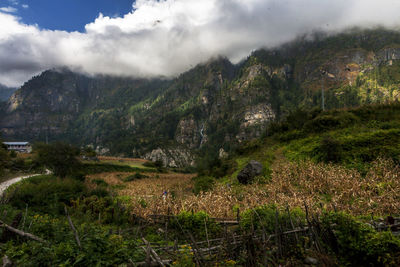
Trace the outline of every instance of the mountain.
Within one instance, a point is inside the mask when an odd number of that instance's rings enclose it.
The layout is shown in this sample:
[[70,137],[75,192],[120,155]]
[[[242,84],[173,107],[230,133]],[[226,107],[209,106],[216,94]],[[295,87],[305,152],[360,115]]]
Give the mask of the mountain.
[[0,85],[0,102],[7,101],[10,97],[16,90],[16,88],[12,88],[5,86],[1,84]]
[[92,145],[102,153],[147,157],[154,160],[163,160],[165,165],[181,167],[193,164],[197,155],[205,155],[211,158],[228,153],[245,141],[262,136],[268,124],[286,117],[289,112],[300,107],[305,108],[321,107],[323,98],[326,109],[358,106],[367,103],[391,102],[400,99],[400,33],[383,29],[367,30],[354,30],[335,35],[317,34],[301,38],[277,48],[257,50],[241,63],[235,65],[225,58],[215,58],[203,63],[171,80],[120,78],[104,76],[89,77],[64,69],[47,71],[25,83],[9,100],[0,119],[0,129],[5,138],[32,140],[55,140],[62,139],[80,145]]

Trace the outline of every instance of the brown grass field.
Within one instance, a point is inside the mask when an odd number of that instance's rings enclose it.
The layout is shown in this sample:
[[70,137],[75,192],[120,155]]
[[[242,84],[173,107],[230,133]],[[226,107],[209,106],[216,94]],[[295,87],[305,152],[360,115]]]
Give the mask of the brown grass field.
[[[271,180],[264,184],[241,185],[235,184],[230,186],[219,182],[212,191],[203,193],[197,196],[192,193],[193,184],[192,179],[193,175],[172,173],[164,174],[149,173],[147,178],[124,183],[123,178],[130,175],[125,173],[110,173],[93,175],[89,177],[89,184],[92,179],[103,179],[111,186],[120,185],[115,194],[129,197],[133,212],[140,216],[147,216],[151,214],[166,214],[170,212],[176,214],[183,210],[190,211],[205,211],[213,217],[235,217],[234,207],[244,210],[267,204],[275,204],[281,207],[304,207],[304,202],[315,211],[334,208],[356,215],[376,215],[399,214],[400,208],[400,167],[388,160],[376,160],[365,177],[355,170],[350,170],[340,166],[325,164],[316,164],[309,161],[301,163],[292,163],[282,160],[275,164]],[[163,201],[162,194],[164,190],[168,190],[169,194],[167,201]]]

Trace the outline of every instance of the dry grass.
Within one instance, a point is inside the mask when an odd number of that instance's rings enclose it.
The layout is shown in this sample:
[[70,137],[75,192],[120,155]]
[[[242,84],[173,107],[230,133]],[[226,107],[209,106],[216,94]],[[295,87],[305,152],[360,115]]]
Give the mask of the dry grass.
[[[102,179],[107,182],[110,186],[124,185],[123,189],[117,191],[118,196],[128,196],[131,198],[132,210],[136,215],[145,217],[151,214],[163,213],[167,213],[168,207],[172,203],[176,203],[180,202],[187,197],[193,195],[192,191],[193,187],[192,179],[195,175],[191,174],[167,173],[145,173],[149,178],[140,179],[129,182],[124,182],[123,179],[132,174],[122,173],[103,173],[89,176],[88,182],[88,186],[93,188],[95,185],[89,181],[96,179]],[[169,194],[166,202],[163,201],[162,193],[167,190]]]
[[[374,162],[370,172],[364,177],[354,170],[349,170],[340,166],[304,162],[300,164],[287,162],[282,160],[275,164],[272,179],[269,183],[260,185],[249,185],[245,186],[239,185],[230,186],[219,184],[212,191],[196,196],[191,192],[192,186],[191,179],[194,175],[176,174],[151,174],[151,178],[126,183],[126,188],[118,191],[118,195],[127,195],[132,197],[133,212],[144,217],[154,213],[165,214],[169,211],[173,213],[178,213],[183,210],[205,211],[214,217],[234,217],[233,207],[239,207],[243,210],[266,204],[276,204],[280,206],[303,207],[305,202],[316,211],[322,208],[331,208],[335,207],[339,210],[348,212],[355,215],[365,215],[372,214],[379,215],[400,213],[400,167],[387,160],[379,160]],[[121,174],[105,174],[101,175],[93,175],[92,178],[101,178],[111,185],[124,183],[116,176]],[[163,190],[168,190],[170,194],[167,201],[163,203],[162,196]]]

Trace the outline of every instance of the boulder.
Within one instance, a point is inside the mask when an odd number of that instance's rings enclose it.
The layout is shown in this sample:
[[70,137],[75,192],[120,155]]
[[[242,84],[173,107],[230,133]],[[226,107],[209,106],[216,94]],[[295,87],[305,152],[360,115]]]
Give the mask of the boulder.
[[237,176],[238,180],[241,184],[247,184],[251,182],[254,178],[255,177],[261,174],[262,172],[263,167],[261,163],[253,160],[251,160]]

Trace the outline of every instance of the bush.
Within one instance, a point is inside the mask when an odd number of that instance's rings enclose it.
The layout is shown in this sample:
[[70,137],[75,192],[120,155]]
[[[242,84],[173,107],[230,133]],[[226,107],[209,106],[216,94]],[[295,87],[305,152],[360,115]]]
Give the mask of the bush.
[[[10,159],[9,155],[6,150],[2,147],[0,147],[0,173],[1,175],[4,170],[4,169],[8,168],[10,163]],[[0,141],[1,143],[1,139]]]
[[100,222],[104,224],[111,224],[111,223],[119,225],[125,224],[129,222],[129,210],[125,206],[119,199],[115,200],[109,196],[99,197],[95,195],[78,199],[71,201],[73,208],[72,212],[82,218],[85,216],[89,216],[89,220],[95,220]]
[[[254,231],[260,230],[264,231],[269,234],[275,233],[276,219],[278,215],[278,222],[282,230],[286,230],[292,229],[290,225],[290,221],[288,213],[285,211],[279,211],[275,205],[265,205],[252,209],[246,210],[241,216],[241,225],[245,230],[249,231],[256,230]],[[304,222],[305,216],[304,212],[301,209],[297,208],[291,210],[290,213],[291,219],[295,221],[299,220]],[[284,226],[287,225],[287,229]]]
[[321,141],[320,145],[317,148],[315,152],[318,156],[319,160],[327,163],[330,162],[337,163],[341,162],[342,158],[342,150],[341,143],[337,140],[330,136],[325,136]]
[[141,170],[141,169],[128,166],[129,165],[117,165],[106,163],[87,163],[82,165],[80,172],[84,174],[94,174],[106,172],[136,172]]
[[125,182],[128,182],[140,179],[147,178],[149,177],[138,172],[137,172],[133,175],[131,175],[125,178],[124,179]]
[[84,185],[82,182],[68,178],[62,180],[52,176],[40,176],[28,179],[16,185],[15,191],[8,193],[11,197],[10,204],[16,208],[23,209],[28,205],[30,210],[32,210],[47,213],[51,211],[55,214],[64,214],[64,204],[68,205],[70,204],[70,200],[78,198],[85,194],[86,190]]
[[36,161],[40,164],[45,166],[52,170],[55,175],[62,178],[72,174],[77,171],[81,168],[81,164],[77,158],[80,152],[79,149],[71,145],[60,142],[58,142],[48,145],[43,143],[39,143],[34,145],[34,150],[36,153]]
[[201,177],[197,177],[193,178],[194,182],[194,186],[193,191],[196,195],[200,193],[200,192],[204,192],[208,191],[212,189],[215,183],[215,179],[213,177],[205,176],[199,176]]
[[158,160],[154,162],[152,161],[148,161],[144,163],[143,162],[143,166],[151,168],[162,168],[163,166],[163,162],[160,160]]
[[184,232],[189,232],[193,234],[196,239],[200,239],[205,240],[206,236],[205,226],[207,226],[207,234],[211,237],[215,236],[221,229],[221,228],[214,220],[210,218],[208,214],[204,212],[199,212],[195,213],[183,211],[177,217],[177,219],[171,222],[171,227],[181,233],[187,234]]
[[96,179],[91,182],[95,183],[98,187],[99,186],[107,187],[108,185],[109,184],[102,179]]
[[343,265],[362,266],[399,266],[400,262],[400,239],[393,236],[391,232],[377,232],[370,226],[359,221],[355,218],[344,213],[325,213],[322,219],[326,227],[333,227],[334,232],[337,239],[337,246],[339,257],[343,261]]
[[110,228],[91,223],[78,224],[76,219],[74,223],[80,236],[82,248],[78,248],[73,234],[68,223],[64,218],[61,220],[45,215],[36,215],[31,219],[33,222],[30,232],[43,238],[50,241],[50,244],[44,244],[34,241],[12,241],[2,244],[1,251],[3,255],[7,255],[16,266],[125,266],[130,260],[137,261],[144,260],[143,252],[140,252],[135,240],[131,239],[124,239],[121,235],[110,234]]
[[359,120],[354,114],[347,112],[341,112],[340,114],[334,115],[327,114],[318,116],[312,120],[311,120],[304,124],[304,128],[303,126],[304,131],[311,132],[321,132],[333,129],[342,128],[350,125],[353,124]]

